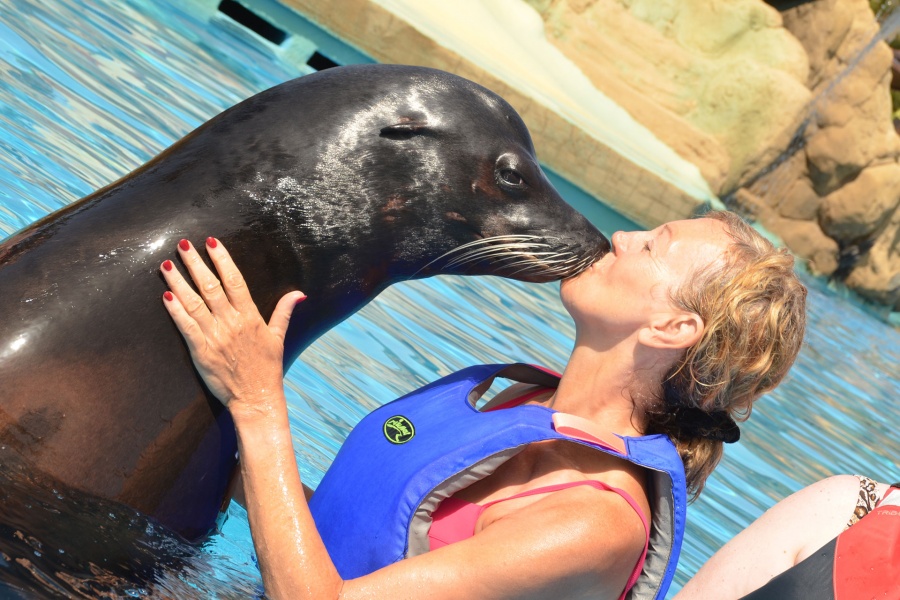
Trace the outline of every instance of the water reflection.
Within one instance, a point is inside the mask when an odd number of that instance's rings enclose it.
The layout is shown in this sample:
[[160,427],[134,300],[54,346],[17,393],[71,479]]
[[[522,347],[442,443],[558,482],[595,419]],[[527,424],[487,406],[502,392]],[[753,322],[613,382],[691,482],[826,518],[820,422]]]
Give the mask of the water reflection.
[[[127,173],[211,116],[249,95],[304,72],[280,61],[276,51],[221,19],[203,16],[200,3],[149,2],[0,0],[0,235],[5,235]],[[446,278],[398,285],[312,346],[290,372],[287,382],[292,430],[304,481],[316,485],[347,432],[368,410],[436,377],[477,362],[521,360],[560,369],[570,350],[573,327],[558,301],[556,284],[530,285],[490,278]],[[677,582],[682,583],[715,549],[781,497],[821,477],[840,472],[863,472],[884,480],[900,479],[893,460],[899,451],[894,425],[900,421],[895,397],[900,388],[900,335],[812,280],[808,340],[788,383],[760,402],[738,445],[727,448],[726,458],[689,514],[689,530]],[[145,587],[121,589],[122,595],[193,597],[249,597],[258,583],[244,512],[233,506],[221,530],[184,564],[163,572]],[[56,572],[50,567],[15,574],[23,582],[52,589]],[[27,557],[35,548],[6,532],[4,554]],[[76,519],[77,509],[64,502],[54,507],[66,518]],[[9,561],[0,570],[9,575]]]
[[30,2],[7,0],[0,2],[0,122],[4,140],[0,172],[3,182],[3,218],[0,231],[7,234],[127,173],[218,112],[263,89],[309,71],[275,61],[273,50],[236,31],[225,19],[205,19],[201,7],[210,3],[127,2],[80,2],[74,1]]

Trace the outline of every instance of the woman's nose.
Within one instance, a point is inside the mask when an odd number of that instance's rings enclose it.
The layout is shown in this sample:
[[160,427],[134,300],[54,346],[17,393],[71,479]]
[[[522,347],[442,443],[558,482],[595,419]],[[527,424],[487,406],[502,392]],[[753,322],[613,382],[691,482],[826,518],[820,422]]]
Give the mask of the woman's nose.
[[623,236],[625,235],[623,231],[615,231],[610,238],[612,245],[612,252],[617,255],[623,248],[625,241]]
[[624,251],[628,251],[629,247],[633,244],[633,240],[640,234],[645,232],[630,232],[618,231],[613,234],[611,238],[614,255]]

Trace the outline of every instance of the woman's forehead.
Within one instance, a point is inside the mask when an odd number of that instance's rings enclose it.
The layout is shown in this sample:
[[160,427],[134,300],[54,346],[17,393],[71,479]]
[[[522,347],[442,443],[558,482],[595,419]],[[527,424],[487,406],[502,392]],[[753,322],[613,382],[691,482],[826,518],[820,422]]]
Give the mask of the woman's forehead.
[[664,235],[662,229],[660,238],[667,247],[667,254],[670,262],[679,263],[674,265],[678,271],[691,270],[696,267],[709,264],[725,254],[733,241],[723,223],[714,219],[701,218],[668,223],[669,236]]

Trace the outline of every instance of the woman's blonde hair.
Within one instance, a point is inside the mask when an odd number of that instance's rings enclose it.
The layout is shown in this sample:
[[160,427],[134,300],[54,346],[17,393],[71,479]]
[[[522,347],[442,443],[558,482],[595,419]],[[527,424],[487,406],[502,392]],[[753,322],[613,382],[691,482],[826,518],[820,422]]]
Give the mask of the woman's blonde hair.
[[648,432],[665,432],[673,438],[684,462],[688,487],[694,499],[701,492],[706,480],[721,458],[723,441],[735,441],[739,433],[735,422],[748,419],[754,400],[780,384],[798,355],[805,331],[807,290],[795,273],[793,256],[786,249],[778,249],[733,212],[715,211],[701,216],[722,222],[733,240],[723,260],[701,267],[680,288],[671,291],[671,300],[676,306],[701,316],[705,326],[701,339],[686,351],[682,359],[673,366],[663,384],[663,396],[657,410],[651,411]]

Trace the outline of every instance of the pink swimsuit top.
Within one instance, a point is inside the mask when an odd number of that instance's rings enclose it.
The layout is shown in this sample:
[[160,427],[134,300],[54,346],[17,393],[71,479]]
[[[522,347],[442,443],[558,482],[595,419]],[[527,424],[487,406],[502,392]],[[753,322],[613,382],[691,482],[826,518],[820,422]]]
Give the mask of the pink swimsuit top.
[[[599,490],[613,492],[622,497],[634,510],[642,521],[645,531],[645,545],[640,557],[627,582],[620,599],[621,600],[636,582],[642,570],[649,546],[649,522],[642,510],[632,497],[624,491],[593,480],[583,480],[536,488],[509,497],[492,501],[482,505],[469,502],[452,496],[442,501],[432,515],[432,523],[428,534],[430,551],[474,536],[477,522],[483,512],[492,505],[509,500],[540,494],[544,494],[580,485],[587,485]],[[536,390],[497,406],[486,409],[486,412],[503,409],[522,404],[546,390]]]

